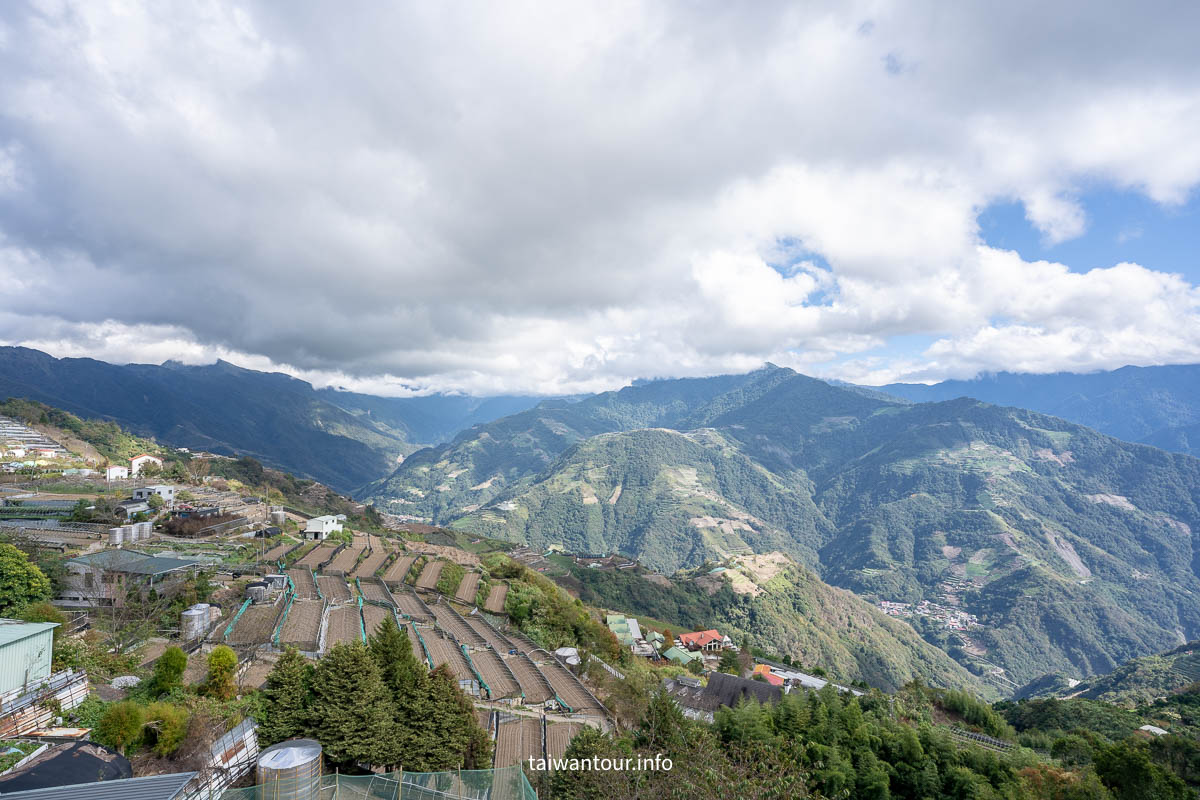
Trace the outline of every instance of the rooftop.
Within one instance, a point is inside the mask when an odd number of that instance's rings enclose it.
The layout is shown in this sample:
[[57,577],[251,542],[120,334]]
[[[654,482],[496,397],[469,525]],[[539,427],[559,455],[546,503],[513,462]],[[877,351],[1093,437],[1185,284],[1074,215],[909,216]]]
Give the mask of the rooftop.
[[202,566],[206,563],[198,559],[184,559],[165,556],[153,556],[133,550],[121,549],[109,549],[71,559],[67,563],[87,566],[132,574],[151,575],[162,574],[176,569]]
[[183,796],[184,787],[198,774],[194,771],[136,778],[121,779],[51,787],[3,794],[5,800],[119,800],[174,800]]
[[9,619],[0,619],[0,645],[20,640],[57,627],[59,623],[45,622],[27,622]]

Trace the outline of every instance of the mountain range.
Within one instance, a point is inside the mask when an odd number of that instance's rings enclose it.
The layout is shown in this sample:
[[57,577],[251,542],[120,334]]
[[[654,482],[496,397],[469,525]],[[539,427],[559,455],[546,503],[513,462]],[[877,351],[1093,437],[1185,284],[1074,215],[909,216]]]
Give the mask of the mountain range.
[[170,361],[160,365],[117,365],[86,358],[55,358],[39,351],[20,347],[0,347],[0,396],[33,399],[85,417],[113,420],[135,433],[172,446],[254,456],[265,463],[320,481],[344,492],[387,474],[403,455],[446,439],[464,427],[533,406],[540,398],[520,397],[478,398],[442,395],[408,398],[385,398],[329,389],[315,390],[309,383],[286,375],[249,370],[221,361],[213,365],[189,366]]
[[[1105,672],[1130,658],[1164,650],[1200,634],[1199,568],[1194,532],[1200,524],[1200,460],[1117,439],[1055,417],[966,398],[915,404],[822,382],[771,365],[749,375],[653,382],[572,402],[554,401],[462,432],[451,442],[414,453],[391,475],[361,493],[388,510],[483,535],[579,553],[621,552],[662,573],[756,553],[782,551],[830,583],[870,598],[908,604],[914,624],[933,640],[1010,690],[1051,670],[1083,676]],[[957,613],[976,615],[979,627],[951,632],[938,619]]]
[[1127,366],[1116,370],[1087,373],[1022,374],[1005,372],[983,375],[971,380],[950,380],[930,385],[914,384],[894,384],[878,387],[878,391],[916,402],[942,401],[965,396],[1000,405],[1021,407],[1060,417],[1124,440],[1147,443],[1164,449],[1200,455],[1200,365],[1176,365],[1145,367]]

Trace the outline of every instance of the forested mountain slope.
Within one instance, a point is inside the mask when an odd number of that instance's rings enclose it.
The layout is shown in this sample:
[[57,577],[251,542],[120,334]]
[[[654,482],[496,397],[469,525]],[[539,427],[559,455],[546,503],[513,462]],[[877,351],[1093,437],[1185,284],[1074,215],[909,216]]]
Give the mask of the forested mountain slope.
[[1114,439],[1051,416],[964,399],[911,405],[834,386],[774,367],[748,375],[693,381],[665,381],[572,403],[550,404],[467,431],[449,445],[419,452],[369,493],[389,509],[500,538],[580,552],[623,552],[663,572],[751,552],[782,551],[817,570],[825,580],[875,599],[914,603],[925,600],[979,617],[980,626],[964,632],[925,629],[930,639],[987,669],[1002,667],[1012,688],[1049,671],[1101,674],[1132,657],[1160,651],[1200,634],[1195,531],[1200,524],[1200,460]]

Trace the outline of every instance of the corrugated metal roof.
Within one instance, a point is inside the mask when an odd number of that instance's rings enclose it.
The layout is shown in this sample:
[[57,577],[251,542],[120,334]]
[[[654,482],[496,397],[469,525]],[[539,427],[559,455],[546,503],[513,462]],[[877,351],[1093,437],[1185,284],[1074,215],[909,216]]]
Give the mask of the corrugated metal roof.
[[51,629],[58,626],[58,623],[46,622],[27,622],[9,619],[0,619],[0,645],[6,644],[26,638]]
[[3,794],[4,800],[111,800],[174,800],[182,794],[182,790],[197,773],[187,772],[136,778],[122,779],[66,786],[46,788]]
[[133,550],[112,549],[70,559],[67,563],[81,564],[101,569],[133,574],[155,575],[179,568],[203,566],[206,562],[195,559],[184,559],[165,556],[153,556]]

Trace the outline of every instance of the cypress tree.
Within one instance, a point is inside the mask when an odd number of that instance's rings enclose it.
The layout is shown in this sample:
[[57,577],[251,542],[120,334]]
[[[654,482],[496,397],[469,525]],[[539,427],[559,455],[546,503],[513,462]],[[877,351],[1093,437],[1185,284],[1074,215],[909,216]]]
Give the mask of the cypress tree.
[[311,698],[309,686],[313,669],[295,647],[288,647],[268,676],[263,694],[265,700],[264,719],[260,721],[257,736],[264,746],[290,738],[305,735],[309,730]]
[[394,734],[394,706],[391,696],[380,675],[379,669],[365,645],[360,642],[336,644],[317,666],[312,679],[312,730],[331,760],[344,763],[361,763],[390,766],[400,761]]
[[408,635],[400,631],[393,620],[385,619],[371,636],[369,642],[370,654],[380,670],[381,678],[391,697],[394,709],[393,737],[397,753],[397,762],[409,771],[422,771],[431,733],[431,690],[426,668],[415,658]]

